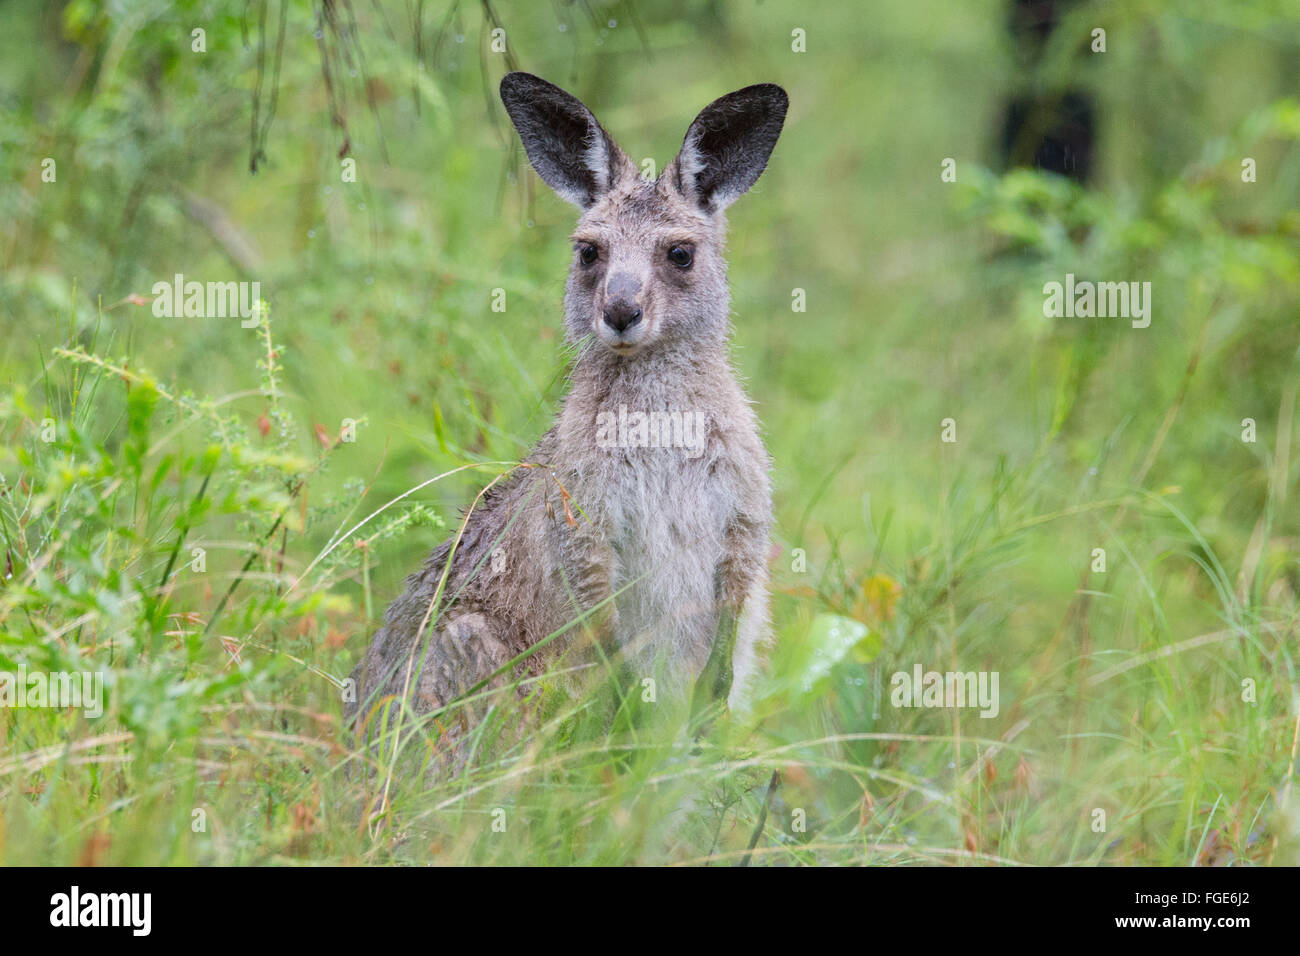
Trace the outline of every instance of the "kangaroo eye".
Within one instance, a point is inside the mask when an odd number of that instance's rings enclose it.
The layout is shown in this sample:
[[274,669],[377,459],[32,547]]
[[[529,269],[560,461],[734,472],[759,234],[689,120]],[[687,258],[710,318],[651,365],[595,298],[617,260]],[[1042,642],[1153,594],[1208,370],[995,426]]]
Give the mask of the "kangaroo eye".
[[588,244],[584,244],[580,247],[579,254],[581,263],[588,266],[595,262],[598,257],[598,251],[595,245]]
[[689,248],[681,246],[673,246],[668,252],[668,260],[680,268],[689,268],[693,261],[693,253]]

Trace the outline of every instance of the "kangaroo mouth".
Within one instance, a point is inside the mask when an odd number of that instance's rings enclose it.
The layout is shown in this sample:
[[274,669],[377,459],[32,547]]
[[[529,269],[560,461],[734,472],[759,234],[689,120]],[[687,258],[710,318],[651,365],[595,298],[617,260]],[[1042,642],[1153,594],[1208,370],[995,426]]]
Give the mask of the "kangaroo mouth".
[[602,324],[596,330],[596,338],[608,349],[618,355],[623,356],[631,355],[644,346],[647,336],[642,325],[638,325],[624,332],[617,332]]

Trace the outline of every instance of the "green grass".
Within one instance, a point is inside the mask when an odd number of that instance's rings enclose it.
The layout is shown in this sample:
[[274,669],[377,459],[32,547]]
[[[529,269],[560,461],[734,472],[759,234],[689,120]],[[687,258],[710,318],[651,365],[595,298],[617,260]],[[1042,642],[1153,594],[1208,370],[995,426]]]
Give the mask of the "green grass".
[[[690,717],[624,686],[572,701],[545,679],[531,685],[524,716],[509,695],[483,696],[472,765],[454,779],[436,775],[439,723],[383,708],[381,740],[360,751],[342,733],[340,687],[401,584],[488,482],[520,460],[549,423],[565,385],[559,310],[573,213],[527,173],[490,89],[506,66],[486,53],[481,7],[461,5],[434,60],[445,5],[425,10],[426,72],[417,82],[406,6],[357,7],[374,115],[361,79],[340,73],[358,182],[344,185],[309,18],[295,7],[262,168],[248,175],[249,92],[256,80],[256,27],[244,51],[237,4],[141,6],[133,19],[93,1],[56,9],[18,4],[0,59],[18,70],[0,136],[1,522],[6,571],[0,594],[0,670],[102,670],[108,683],[105,714],[0,707],[0,864],[581,863],[741,862],[757,864],[1297,864],[1298,616],[1296,402],[1300,349],[1300,106],[1294,101],[1300,19],[1289,4],[1249,4],[1231,17],[1212,4],[1084,5],[1068,29],[1108,28],[1104,57],[1060,45],[1037,80],[1066,75],[1096,96],[1101,124],[1098,179],[1086,190],[1036,173],[996,171],[1000,104],[1027,79],[1012,67],[1001,4],[884,3],[872,13],[786,2],[666,5],[633,23],[624,8],[496,4],[519,65],[574,89],[634,156],[670,160],[696,110],[730,88],[772,79],[789,89],[793,111],[767,173],[730,214],[735,353],[775,462],[774,652],[751,720],[719,715],[696,745]],[[178,272],[198,280],[260,279],[271,314],[259,330],[221,319],[160,319],[131,299]],[[1068,273],[1153,282],[1153,322],[1043,318],[1042,285]],[[923,669],[998,672],[1000,713],[892,707],[890,675]],[[257,273],[235,267],[229,241],[185,212],[187,193],[210,202],[256,246]],[[177,42],[206,21],[208,54]],[[958,183],[940,182],[940,160],[958,159]],[[1257,159],[1258,182],[1240,182],[1241,157]],[[792,28],[807,29],[808,53],[790,52]],[[57,159],[57,182],[40,181],[45,156]],[[791,313],[792,289],[806,290],[807,313]]]

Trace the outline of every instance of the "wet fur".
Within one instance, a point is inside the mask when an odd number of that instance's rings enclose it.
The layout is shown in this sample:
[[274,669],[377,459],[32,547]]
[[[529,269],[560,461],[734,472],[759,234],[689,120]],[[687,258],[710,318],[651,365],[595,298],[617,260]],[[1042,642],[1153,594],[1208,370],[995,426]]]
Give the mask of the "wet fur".
[[[464,524],[429,641],[417,640],[429,615],[453,542],[441,544],[388,609],[384,622],[352,676],[359,701],[347,704],[348,719],[368,716],[377,701],[408,689],[415,711],[423,713],[445,706],[538,642],[586,614],[585,620],[514,668],[515,676],[540,674],[563,654],[566,662],[589,659],[592,641],[623,662],[635,677],[657,676],[662,693],[686,695],[706,664],[726,613],[739,619],[727,696],[732,707],[741,706],[767,629],[766,557],[771,519],[769,460],[760,438],[758,422],[728,360],[729,310],[722,210],[758,179],[786,114],[784,93],[770,85],[741,90],[710,105],[691,126],[679,156],[654,183],[646,182],[580,102],[536,77],[512,73],[502,83],[502,97],[539,175],[582,211],[565,298],[566,335],[576,354],[570,386],[554,425],[515,471],[485,493]],[[600,447],[597,418],[622,406],[638,411],[701,411],[707,430],[702,454],[683,448]],[[637,294],[644,317],[635,329],[635,352],[621,355],[608,347],[600,321],[613,275]],[[674,244],[689,244],[695,255],[690,270],[680,270],[664,254]],[[459,708],[443,727],[454,738],[476,719],[472,708]],[[578,251],[589,243],[601,250],[599,261],[585,266]]]

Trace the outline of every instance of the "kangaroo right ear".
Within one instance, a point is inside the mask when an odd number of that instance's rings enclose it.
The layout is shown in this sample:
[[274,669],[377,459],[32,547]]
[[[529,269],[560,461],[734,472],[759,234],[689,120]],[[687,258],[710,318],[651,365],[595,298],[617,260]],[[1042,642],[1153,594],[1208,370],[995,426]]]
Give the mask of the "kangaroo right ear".
[[584,104],[560,88],[536,76],[523,72],[511,72],[501,80],[500,95],[509,116],[522,141],[531,164],[541,178],[563,199],[585,209],[611,188],[632,163],[607,134]]
[[764,170],[782,129],[788,106],[788,95],[776,84],[758,84],[733,92],[714,101],[701,112],[689,127],[680,154],[663,175],[675,183],[680,191],[709,213],[721,212],[754,184]]

